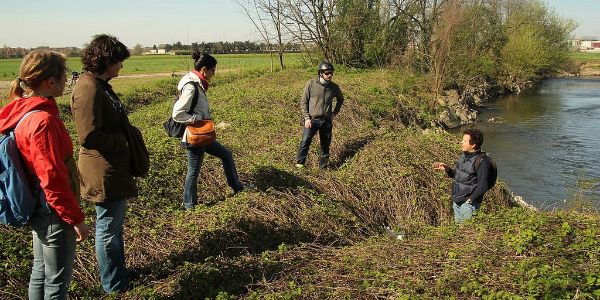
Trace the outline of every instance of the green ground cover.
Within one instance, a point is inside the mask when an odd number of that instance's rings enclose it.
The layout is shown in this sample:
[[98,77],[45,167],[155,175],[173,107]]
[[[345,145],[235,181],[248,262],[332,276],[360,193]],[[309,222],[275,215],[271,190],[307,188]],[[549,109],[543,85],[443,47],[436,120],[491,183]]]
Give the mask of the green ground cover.
[[[296,148],[301,136],[299,101],[305,81],[314,76],[313,68],[292,68],[272,73],[263,68],[218,73],[208,92],[213,118],[223,126],[217,133],[219,141],[233,150],[241,181],[255,183],[256,189],[232,196],[227,186],[220,162],[212,157],[206,157],[201,173],[199,196],[204,203],[189,213],[181,209],[182,188],[186,169],[185,153],[176,140],[165,136],[161,125],[169,115],[178,78],[142,78],[114,80],[115,89],[131,111],[130,120],[142,130],[151,156],[151,170],[148,177],[138,180],[141,195],[130,203],[125,228],[125,242],[128,265],[133,271],[132,290],[118,297],[124,299],[411,299],[419,298],[498,299],[536,298],[563,299],[591,299],[600,297],[600,247],[597,216],[572,212],[540,213],[511,208],[507,189],[501,182],[487,195],[479,218],[461,227],[453,225],[450,201],[451,180],[430,169],[434,161],[454,161],[459,152],[454,136],[442,131],[420,129],[435,113],[424,77],[393,70],[359,70],[339,68],[334,79],[344,90],[346,103],[334,124],[331,170],[317,171],[317,138],[311,149],[307,170],[297,170],[294,166]],[[24,299],[31,264],[30,235],[27,229],[18,230],[0,227],[0,298]],[[97,277],[93,237],[79,245],[71,296],[78,299],[97,299],[103,296]],[[66,96],[59,101],[64,121],[75,139]],[[404,240],[391,239],[381,230],[384,225],[405,233]],[[85,202],[83,206],[89,224],[94,224],[94,205]]]
[[570,56],[569,57],[570,59],[581,63],[594,62],[599,62],[600,64],[600,52],[571,52]]

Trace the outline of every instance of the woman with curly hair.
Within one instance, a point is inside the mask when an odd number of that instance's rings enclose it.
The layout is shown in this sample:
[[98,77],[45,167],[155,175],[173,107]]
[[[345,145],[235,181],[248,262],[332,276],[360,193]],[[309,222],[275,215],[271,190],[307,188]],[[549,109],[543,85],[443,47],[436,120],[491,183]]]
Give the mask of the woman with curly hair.
[[74,114],[77,136],[81,145],[78,164],[81,175],[82,198],[95,203],[97,215],[95,237],[95,246],[102,287],[108,293],[124,291],[128,289],[128,273],[125,263],[123,229],[128,200],[137,196],[137,188],[131,170],[131,160],[128,142],[126,138],[126,127],[128,123],[124,107],[109,83],[111,79],[117,77],[124,61],[131,55],[126,46],[113,36],[103,34],[95,36],[88,46],[82,51],[83,74],[74,87],[71,102],[71,107]]

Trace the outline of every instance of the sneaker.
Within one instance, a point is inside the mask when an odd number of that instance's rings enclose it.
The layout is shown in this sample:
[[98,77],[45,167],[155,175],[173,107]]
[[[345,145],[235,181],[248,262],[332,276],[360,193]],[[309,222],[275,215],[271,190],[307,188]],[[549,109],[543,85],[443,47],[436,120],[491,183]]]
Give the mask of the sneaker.
[[295,164],[296,168],[300,169],[304,169],[305,167],[305,165],[303,164],[296,164],[296,166]]
[[252,183],[246,183],[248,184],[243,184],[239,190],[233,192],[233,195],[235,195],[242,192],[250,190],[252,190],[256,189],[256,185]]
[[187,205],[184,203],[182,203],[182,204],[184,211],[189,211],[194,210],[194,209],[196,205],[192,205],[192,206]]

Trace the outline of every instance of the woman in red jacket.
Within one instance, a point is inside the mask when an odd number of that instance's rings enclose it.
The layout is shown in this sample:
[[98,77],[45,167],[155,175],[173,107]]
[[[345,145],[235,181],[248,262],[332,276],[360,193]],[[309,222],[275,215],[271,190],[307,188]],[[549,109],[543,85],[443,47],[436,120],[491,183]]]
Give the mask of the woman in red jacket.
[[36,50],[27,55],[22,61],[19,77],[14,81],[9,94],[10,103],[0,110],[0,132],[5,133],[16,127],[15,132],[16,142],[33,185],[41,188],[39,205],[36,209],[30,223],[33,231],[33,251],[34,257],[29,286],[29,299],[66,299],[72,275],[76,241],[84,241],[89,234],[89,227],[84,222],[84,215],[79,205],[79,180],[73,157],[73,144],[65,127],[59,116],[59,111],[54,97],[62,96],[66,81],[66,58],[62,54],[47,50]]

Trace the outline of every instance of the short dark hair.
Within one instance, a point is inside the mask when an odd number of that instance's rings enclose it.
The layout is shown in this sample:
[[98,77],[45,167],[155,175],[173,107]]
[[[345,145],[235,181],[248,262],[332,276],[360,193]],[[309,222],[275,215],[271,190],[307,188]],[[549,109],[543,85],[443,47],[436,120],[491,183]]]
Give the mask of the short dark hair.
[[113,36],[105,34],[101,34],[93,37],[93,38],[89,45],[84,48],[81,60],[83,65],[83,69],[96,74],[101,74],[105,72],[109,65],[123,61],[129,57],[130,57],[130,53],[126,46]]
[[197,50],[192,53],[192,57],[194,60],[194,70],[199,71],[204,67],[208,68],[206,69],[211,69],[215,67],[217,65],[217,61],[214,57],[209,54],[205,53],[201,53],[201,52]]
[[469,140],[470,144],[474,144],[475,145],[475,149],[481,149],[481,145],[482,145],[484,140],[483,135],[483,134],[480,130],[473,128],[468,128],[470,129],[466,129],[463,133],[465,135],[469,135],[470,139]]

